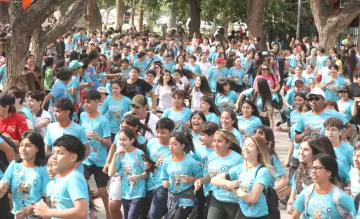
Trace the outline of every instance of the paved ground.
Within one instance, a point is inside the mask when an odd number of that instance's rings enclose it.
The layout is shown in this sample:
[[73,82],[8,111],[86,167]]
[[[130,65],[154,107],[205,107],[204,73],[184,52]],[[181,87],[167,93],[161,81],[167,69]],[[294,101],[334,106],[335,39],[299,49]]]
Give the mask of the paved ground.
[[[289,143],[288,133],[275,132],[276,144],[276,151],[279,156],[282,163],[283,163],[283,161],[286,156]],[[105,212],[101,199],[97,199],[95,202],[99,208],[100,212],[97,214],[97,218],[100,219],[106,219],[105,214]],[[285,206],[284,206],[280,204],[281,214],[281,218],[284,219],[288,219],[291,217],[286,213],[285,209]],[[90,184],[91,189],[94,190],[96,189],[95,180],[91,179],[89,184]]]

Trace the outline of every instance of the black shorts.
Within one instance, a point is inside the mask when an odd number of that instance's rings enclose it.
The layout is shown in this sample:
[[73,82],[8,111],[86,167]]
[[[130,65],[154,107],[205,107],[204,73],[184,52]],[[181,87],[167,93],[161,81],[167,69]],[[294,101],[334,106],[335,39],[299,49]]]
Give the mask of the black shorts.
[[109,176],[106,174],[102,172],[103,167],[99,167],[95,166],[96,165],[90,166],[84,165],[84,176],[87,181],[90,179],[91,175],[94,175],[95,180],[97,187],[97,188],[106,187],[108,183],[109,179]]

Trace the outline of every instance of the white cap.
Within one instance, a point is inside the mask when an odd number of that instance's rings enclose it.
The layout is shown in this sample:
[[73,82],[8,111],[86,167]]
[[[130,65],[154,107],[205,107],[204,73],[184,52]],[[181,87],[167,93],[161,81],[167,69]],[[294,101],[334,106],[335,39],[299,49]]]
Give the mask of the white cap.
[[97,90],[98,92],[103,93],[108,93],[105,87],[98,87]]
[[308,98],[310,95],[314,95],[321,96],[325,99],[325,95],[324,91],[320,88],[313,88],[310,93],[308,93],[306,97]]

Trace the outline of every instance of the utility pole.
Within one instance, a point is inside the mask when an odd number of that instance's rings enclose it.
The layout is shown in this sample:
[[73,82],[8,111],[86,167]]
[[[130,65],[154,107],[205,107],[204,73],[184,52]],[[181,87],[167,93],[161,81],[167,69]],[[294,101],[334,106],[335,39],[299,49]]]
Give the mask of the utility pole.
[[297,24],[296,35],[296,39],[300,40],[300,28],[301,12],[301,0],[298,0],[298,11]]

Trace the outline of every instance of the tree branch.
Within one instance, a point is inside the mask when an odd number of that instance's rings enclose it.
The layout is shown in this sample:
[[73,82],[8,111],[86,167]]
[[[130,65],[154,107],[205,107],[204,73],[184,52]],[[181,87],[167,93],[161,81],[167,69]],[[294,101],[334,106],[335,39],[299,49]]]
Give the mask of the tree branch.
[[313,13],[313,15],[316,14],[317,16],[313,16],[315,24],[318,26],[325,25],[329,16],[329,7],[326,5],[324,0],[310,0],[310,6]]
[[46,41],[51,41],[58,38],[64,34],[67,30],[74,26],[79,19],[80,19],[83,14],[84,9],[86,8],[87,2],[87,1],[82,0],[78,0],[69,12],[65,15],[63,19],[58,23],[44,35],[41,38],[41,40]]
[[22,1],[11,1],[10,12],[11,21],[13,21],[12,26],[14,27],[14,31],[18,30],[22,32],[31,32],[35,28],[39,26],[56,10],[58,6],[63,0],[35,0],[27,9],[20,12],[19,6],[17,4]]

